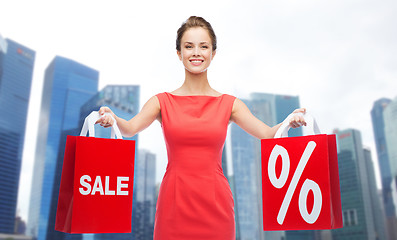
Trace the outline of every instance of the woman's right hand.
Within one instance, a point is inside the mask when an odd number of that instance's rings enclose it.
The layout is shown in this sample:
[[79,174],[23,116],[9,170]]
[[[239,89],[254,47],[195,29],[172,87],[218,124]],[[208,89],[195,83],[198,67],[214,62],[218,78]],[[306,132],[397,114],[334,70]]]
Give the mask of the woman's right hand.
[[[101,107],[99,111],[99,113],[102,117],[97,120],[95,124],[99,124],[104,127],[107,128],[113,126],[114,122],[114,119],[116,119],[116,115],[113,113],[109,107]],[[106,113],[109,113],[111,116],[107,115],[103,115]],[[111,115],[112,116],[114,117],[112,119]]]

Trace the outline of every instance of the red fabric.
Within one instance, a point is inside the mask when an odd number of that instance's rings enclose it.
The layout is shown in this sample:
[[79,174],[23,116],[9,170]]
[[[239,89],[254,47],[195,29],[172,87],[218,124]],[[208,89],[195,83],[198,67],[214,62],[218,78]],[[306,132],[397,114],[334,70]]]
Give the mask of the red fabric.
[[[131,224],[132,206],[135,141],[129,140],[95,138],[91,137],[67,136],[58,202],[55,230],[70,233],[122,233],[131,232]],[[81,176],[89,176],[91,180],[85,180],[82,186],[81,181]],[[128,176],[129,180],[121,179]],[[91,186],[89,191],[88,183]]]
[[162,126],[168,154],[168,165],[160,189],[155,220],[154,235],[154,240],[235,240],[234,205],[233,197],[228,183],[223,173],[221,159],[228,126],[235,97],[225,94],[218,97],[206,96],[178,96],[167,93],[162,93],[157,95],[160,103],[162,120]]
[[[335,135],[320,134],[300,137],[292,137],[272,139],[265,139],[261,140],[262,148],[262,170],[263,218],[264,230],[306,230],[327,229],[342,228],[342,216],[338,167],[336,140]],[[287,163],[282,159],[286,156],[275,154],[277,158],[275,166],[268,163],[271,155],[272,151],[279,152],[274,149],[284,148],[289,155],[290,168],[286,172],[288,177],[285,183],[278,186],[271,181],[269,176],[271,171],[268,169],[275,169],[275,178],[282,179],[282,168],[286,169]],[[299,207],[299,202],[300,194],[303,200],[302,206],[306,206],[307,213],[316,216],[313,212],[314,201],[321,202],[317,217],[311,222],[304,219],[302,211]],[[306,198],[304,198],[305,194],[301,189],[306,180],[311,181],[318,185],[321,194],[316,199],[313,190],[309,190]],[[278,217],[288,189],[290,187],[293,195],[290,201],[283,221],[278,222]],[[304,161],[302,156],[305,151],[310,152],[308,160],[298,180],[295,189],[291,183],[294,175],[298,172],[297,167]]]

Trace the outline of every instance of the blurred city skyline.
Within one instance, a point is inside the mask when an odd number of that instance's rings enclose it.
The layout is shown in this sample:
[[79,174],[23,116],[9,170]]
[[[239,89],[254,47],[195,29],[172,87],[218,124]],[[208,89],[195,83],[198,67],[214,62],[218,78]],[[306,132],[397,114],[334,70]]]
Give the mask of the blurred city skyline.
[[[259,92],[292,95],[300,97],[302,107],[306,107],[316,118],[322,131],[329,134],[334,128],[356,128],[362,132],[364,145],[371,148],[374,164],[377,165],[370,115],[373,102],[382,97],[394,99],[397,94],[396,47],[397,33],[393,31],[397,18],[393,13],[397,8],[397,3],[392,1],[337,1],[321,3],[315,1],[293,2],[227,1],[213,2],[205,1],[197,6],[180,1],[176,2],[134,3],[124,1],[111,5],[103,1],[94,1],[58,3],[47,1],[5,1],[0,10],[0,34],[36,51],[33,81],[20,183],[31,183],[42,87],[45,69],[56,55],[70,58],[100,71],[99,89],[110,84],[135,84],[141,86],[141,106],[155,93],[173,90],[183,84],[184,70],[175,53],[175,39],[177,27],[192,14],[202,16],[211,23],[217,35],[219,49],[209,72],[210,83],[217,90],[243,98],[252,92]],[[149,149],[157,155],[158,163],[156,180],[161,181],[167,163],[161,128],[155,123],[140,135],[140,147]],[[19,201],[29,199],[30,184],[20,186]],[[27,206],[19,202],[18,207],[22,216],[26,221]]]

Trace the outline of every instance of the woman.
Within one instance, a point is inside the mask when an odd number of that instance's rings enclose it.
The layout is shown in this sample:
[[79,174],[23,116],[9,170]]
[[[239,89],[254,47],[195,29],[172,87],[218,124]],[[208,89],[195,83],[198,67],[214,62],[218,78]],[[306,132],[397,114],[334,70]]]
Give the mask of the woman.
[[[221,168],[221,157],[228,124],[234,122],[247,132],[260,139],[273,138],[280,125],[269,127],[254,116],[242,101],[232,96],[218,92],[211,87],[207,78],[207,70],[216,53],[216,36],[210,24],[201,17],[192,16],[178,29],[176,44],[177,54],[185,68],[185,80],[182,86],[172,92],[161,93],[149,99],[138,114],[133,118],[127,121],[118,117],[107,107],[103,107],[99,110],[99,114],[111,113],[118,125],[123,136],[130,137],[138,133],[147,127],[156,119],[161,123],[167,147],[168,157],[168,165],[160,189],[157,205],[154,234],[154,240],[166,240],[170,239],[185,240],[203,239],[210,240],[235,240],[234,203],[230,188]],[[295,113],[290,123],[293,128],[306,124],[301,115]],[[111,127],[114,121],[108,116],[104,116],[96,122],[105,127]],[[296,109],[294,113],[304,112],[304,109]]]

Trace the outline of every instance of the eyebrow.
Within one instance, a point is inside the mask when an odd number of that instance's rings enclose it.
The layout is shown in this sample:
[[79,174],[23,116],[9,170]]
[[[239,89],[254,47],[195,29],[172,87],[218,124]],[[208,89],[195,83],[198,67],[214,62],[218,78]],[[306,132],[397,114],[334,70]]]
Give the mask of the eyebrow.
[[[185,42],[185,44],[195,44],[192,42]],[[207,42],[200,42],[200,44],[210,44]]]

